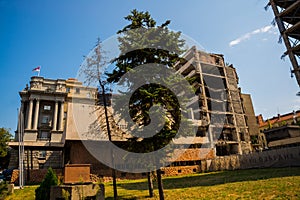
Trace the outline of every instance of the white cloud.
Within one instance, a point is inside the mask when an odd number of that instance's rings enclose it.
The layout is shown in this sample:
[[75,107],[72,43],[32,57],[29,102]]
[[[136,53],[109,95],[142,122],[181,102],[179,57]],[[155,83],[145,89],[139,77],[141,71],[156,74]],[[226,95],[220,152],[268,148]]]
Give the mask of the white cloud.
[[240,43],[251,38],[253,36],[257,34],[264,33],[273,33],[273,35],[275,31],[273,30],[276,28],[271,25],[268,26],[266,26],[255,30],[251,32],[245,34],[238,38],[234,40],[229,43],[229,46],[232,47],[239,44]]
[[298,96],[297,99],[294,100],[294,103],[298,105],[296,106],[299,106],[300,108],[300,98]]

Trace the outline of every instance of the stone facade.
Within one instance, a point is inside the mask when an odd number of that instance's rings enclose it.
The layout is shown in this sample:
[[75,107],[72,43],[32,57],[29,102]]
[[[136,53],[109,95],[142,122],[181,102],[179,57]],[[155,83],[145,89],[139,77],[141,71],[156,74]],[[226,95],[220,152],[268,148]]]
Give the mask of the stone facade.
[[[20,116],[17,130],[15,136],[15,141],[9,143],[13,155],[10,164],[11,168],[18,167],[18,156],[19,136],[20,132],[23,140],[22,144],[24,145],[23,159],[24,167],[31,169],[39,169],[51,167],[54,168],[62,168],[64,165],[66,160],[64,154],[67,141],[80,139],[76,130],[76,124],[71,121],[74,117],[71,108],[75,105],[78,107],[87,107],[90,105],[94,105],[97,101],[97,89],[95,88],[83,86],[81,82],[79,82],[75,79],[64,80],[60,79],[54,80],[41,77],[31,77],[30,86],[26,85],[25,89],[20,92],[21,101]],[[78,116],[83,115],[78,121],[85,120],[90,120],[90,118],[86,119],[84,113],[81,113],[76,115]],[[93,111],[88,110],[86,115],[89,115]]]
[[105,198],[105,194],[104,185],[92,184],[83,184],[81,185],[67,185],[53,186],[51,187],[50,196],[50,200],[65,199],[68,195],[68,199],[77,200],[85,199],[89,199],[104,200]]

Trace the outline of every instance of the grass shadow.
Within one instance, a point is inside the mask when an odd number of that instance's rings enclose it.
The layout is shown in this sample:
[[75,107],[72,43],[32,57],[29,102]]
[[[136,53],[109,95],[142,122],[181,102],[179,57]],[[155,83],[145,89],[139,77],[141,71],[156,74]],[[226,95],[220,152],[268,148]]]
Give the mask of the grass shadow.
[[[235,182],[252,181],[267,179],[272,178],[277,178],[291,176],[300,176],[300,170],[299,166],[294,168],[281,168],[257,169],[241,170],[229,171],[225,171],[209,173],[195,174],[189,176],[179,177],[167,177],[163,179],[164,189],[170,189],[187,188],[201,186],[211,186]],[[117,185],[127,190],[147,190],[147,183],[145,179],[144,181],[135,183],[121,183]]]

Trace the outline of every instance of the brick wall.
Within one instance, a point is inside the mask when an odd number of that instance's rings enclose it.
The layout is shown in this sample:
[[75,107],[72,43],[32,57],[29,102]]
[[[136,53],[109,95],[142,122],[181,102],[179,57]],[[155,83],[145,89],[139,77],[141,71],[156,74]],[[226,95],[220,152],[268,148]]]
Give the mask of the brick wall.
[[[174,150],[174,154],[175,158],[178,158],[175,161],[192,161],[199,160],[209,159],[213,159],[215,156],[214,150],[209,148],[196,148],[192,149],[176,149]],[[172,159],[171,157],[170,161],[173,161]]]
[[[30,169],[35,169],[52,167],[53,168],[61,168],[62,166],[62,151],[47,151],[29,150],[25,150],[24,153],[24,168],[27,169],[28,165]],[[18,150],[11,149],[11,156],[9,166],[9,168],[18,168],[19,162],[18,164],[19,160]]]
[[193,165],[195,166],[186,166],[170,167],[166,167],[162,168],[163,174],[165,176],[173,176],[189,174],[200,172],[201,172],[201,166],[197,165]]
[[[29,180],[27,175],[28,171],[28,170],[24,170],[25,185],[26,184],[37,184],[41,182],[44,178],[47,172],[47,169],[34,169],[29,171]],[[13,183],[16,185],[20,184],[19,183],[19,170],[15,169],[17,170],[13,170],[12,176],[11,179],[11,183]],[[62,169],[53,169],[58,177],[59,178],[61,177],[63,173],[62,174]]]

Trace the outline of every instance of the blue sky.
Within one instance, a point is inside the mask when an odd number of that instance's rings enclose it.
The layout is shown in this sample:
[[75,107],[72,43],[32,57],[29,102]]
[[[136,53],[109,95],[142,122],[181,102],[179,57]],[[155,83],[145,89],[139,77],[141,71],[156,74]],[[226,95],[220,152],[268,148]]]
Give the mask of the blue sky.
[[256,114],[263,114],[264,118],[275,116],[278,112],[283,113],[290,112],[295,109],[300,109],[300,98],[295,95],[299,90],[295,79],[291,79],[289,69],[291,65],[288,59],[283,60],[279,59],[285,50],[284,44],[277,44],[279,36],[277,28],[270,26],[273,19],[272,9],[265,12],[264,8],[268,0],[230,0],[226,1],[220,0],[151,0],[114,0],[110,1],[88,0],[67,0],[63,1],[53,0],[30,0],[26,1],[18,0],[0,0],[0,60],[2,95],[0,102],[1,109],[0,126],[11,128],[12,133],[16,128],[17,120],[17,109],[20,105],[20,98],[18,92],[23,89],[30,80],[30,76],[37,75],[31,70],[41,64],[41,76],[49,78],[65,78],[76,77],[79,66],[83,60],[83,55],[87,55],[94,45],[99,36],[102,41],[116,34],[116,31],[124,27],[128,23],[122,18],[135,8],[142,11],[149,11],[153,17],[159,24],[168,19],[171,20],[170,28],[188,35],[202,45],[207,52],[224,54],[226,62],[231,63],[236,67],[239,77],[242,92],[251,94]]

